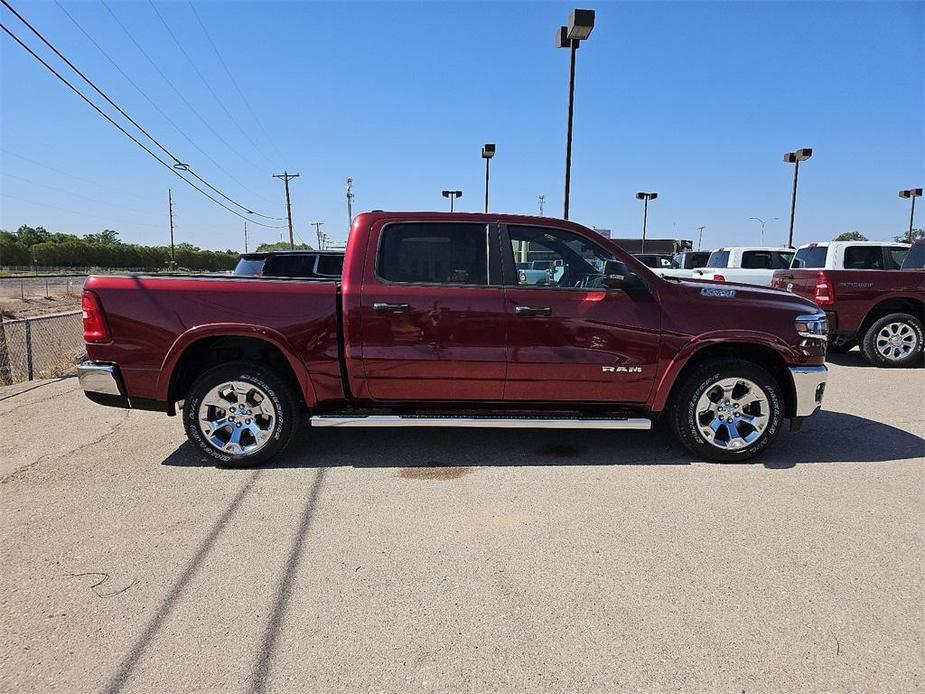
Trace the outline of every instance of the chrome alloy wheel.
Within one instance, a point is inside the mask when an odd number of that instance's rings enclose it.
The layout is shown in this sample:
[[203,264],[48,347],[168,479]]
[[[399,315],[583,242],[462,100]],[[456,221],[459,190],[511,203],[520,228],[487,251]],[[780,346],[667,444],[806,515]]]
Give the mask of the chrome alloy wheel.
[[909,324],[901,322],[891,322],[884,326],[877,334],[875,340],[875,346],[880,355],[891,361],[896,361],[905,358],[918,347],[918,337],[914,329]]
[[741,378],[723,378],[710,385],[698,399],[696,407],[696,423],[702,436],[715,447],[725,450],[737,450],[748,446],[760,438],[769,424],[771,415],[769,397],[755,382]]
[[233,454],[252,454],[264,447],[270,439],[277,420],[276,410],[270,397],[260,388],[253,384],[241,381],[231,381],[219,385],[208,392],[199,405],[198,425],[206,440],[217,449]]

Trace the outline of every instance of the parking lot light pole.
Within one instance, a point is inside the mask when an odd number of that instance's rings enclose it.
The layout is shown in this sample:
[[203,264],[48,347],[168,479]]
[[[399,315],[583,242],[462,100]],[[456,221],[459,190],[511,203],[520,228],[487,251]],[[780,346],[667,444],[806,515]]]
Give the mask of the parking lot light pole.
[[790,218],[788,240],[788,247],[793,249],[793,234],[798,180],[799,166],[800,162],[807,160],[813,155],[813,148],[803,148],[784,154],[784,162],[795,164],[792,191]]
[[567,26],[561,26],[556,33],[556,46],[560,48],[568,48],[570,52],[570,66],[566,144],[563,217],[566,221],[569,217],[570,183],[574,98],[576,55],[580,42],[587,39],[594,28],[595,10],[576,9],[570,14]]
[[450,212],[454,212],[454,200],[462,196],[462,190],[442,190],[441,195],[450,200]]
[[484,211],[487,213],[489,209],[489,189],[490,161],[494,155],[496,149],[495,144],[486,143],[482,146],[481,155],[485,162],[485,190]]
[[636,192],[636,198],[644,201],[644,216],[642,234],[641,253],[645,253],[645,245],[647,225],[647,212],[648,202],[657,198],[659,194],[656,192]]
[[913,228],[915,205],[915,198],[923,195],[923,188],[913,188],[899,191],[899,197],[904,198],[911,198],[911,206],[907,239],[910,244],[913,242]]
[[750,219],[759,222],[761,227],[761,245],[764,246],[764,237],[765,227],[766,223],[779,220],[779,218],[771,218],[766,220],[761,218],[753,217],[748,218]]

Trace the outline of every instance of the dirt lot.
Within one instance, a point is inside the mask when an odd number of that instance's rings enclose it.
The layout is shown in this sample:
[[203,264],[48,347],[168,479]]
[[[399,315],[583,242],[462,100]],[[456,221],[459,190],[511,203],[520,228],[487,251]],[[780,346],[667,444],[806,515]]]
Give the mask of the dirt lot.
[[833,365],[825,409],[796,434],[784,433],[764,460],[740,466],[694,462],[660,432],[321,430],[303,435],[286,456],[262,470],[221,470],[203,462],[183,439],[180,422],[158,414],[102,408],[83,399],[73,378],[0,389],[0,551],[3,555],[0,691],[501,692],[556,691],[922,691],[925,662],[923,567],[925,563],[925,370],[873,370],[854,352]]

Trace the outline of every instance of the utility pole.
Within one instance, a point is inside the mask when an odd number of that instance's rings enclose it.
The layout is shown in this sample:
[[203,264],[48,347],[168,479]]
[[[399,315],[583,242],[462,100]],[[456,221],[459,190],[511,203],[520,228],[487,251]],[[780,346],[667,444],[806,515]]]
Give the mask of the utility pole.
[[169,220],[170,248],[171,266],[171,270],[176,269],[174,241],[174,230],[172,208],[172,193],[171,189],[168,189]]
[[325,234],[321,231],[321,227],[325,222],[313,222],[311,223],[315,228],[316,232],[316,236],[318,243],[318,250],[324,250]]
[[289,235],[290,248],[294,249],[294,242],[291,209],[289,186],[289,181],[294,178],[299,177],[299,174],[290,174],[285,170],[283,174],[272,175],[274,177],[279,178],[284,181],[286,201]]
[[544,216],[545,195],[541,193],[538,197],[539,207],[539,216]]
[[697,250],[700,251],[702,248],[702,242],[703,230],[706,226],[702,225],[698,227],[697,227],[699,234],[698,246]]
[[349,235],[349,231],[352,225],[353,214],[352,213],[352,204],[354,197],[352,190],[353,179],[349,176],[346,180],[346,197],[348,216],[348,237]]
[[245,219],[244,224],[244,252],[247,253],[248,251],[247,224],[247,221]]

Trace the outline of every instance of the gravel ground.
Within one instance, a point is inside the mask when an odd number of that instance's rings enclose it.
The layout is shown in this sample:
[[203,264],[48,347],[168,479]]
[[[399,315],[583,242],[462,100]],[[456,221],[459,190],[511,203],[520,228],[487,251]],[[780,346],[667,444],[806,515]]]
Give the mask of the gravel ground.
[[0,555],[4,559],[0,585],[0,691],[499,692],[564,691],[922,691],[925,666],[923,595],[925,483],[925,370],[874,370],[855,351],[833,365],[825,409],[796,434],[784,433],[765,459],[744,466],[695,463],[661,432],[322,430],[302,436],[285,457],[259,470],[220,470],[201,461],[184,439],[179,421],[158,414],[103,408],[86,401],[73,378],[0,388]]

